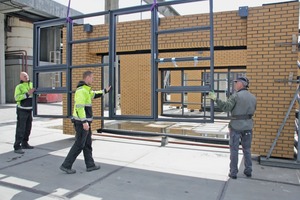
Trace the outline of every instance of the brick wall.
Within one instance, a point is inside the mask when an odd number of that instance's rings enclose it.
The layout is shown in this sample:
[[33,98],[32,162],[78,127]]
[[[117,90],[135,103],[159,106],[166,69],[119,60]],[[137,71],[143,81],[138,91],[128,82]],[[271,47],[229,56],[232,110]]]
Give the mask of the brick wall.
[[[238,11],[231,11],[227,12],[214,13],[214,32],[215,46],[222,46],[226,47],[233,46],[247,46],[247,20],[243,19],[238,16]],[[151,20],[139,20],[141,21],[124,22],[117,24],[116,33],[117,31],[116,40],[117,45],[116,48],[118,52],[124,52],[140,50],[149,50],[151,47],[151,39],[150,35],[151,31]],[[202,47],[209,47],[210,43],[209,39],[210,39],[208,31],[197,31],[193,32],[189,32],[178,34],[159,35],[159,49],[197,48]],[[209,21],[208,15],[204,14],[200,15],[178,16],[163,18],[161,18],[160,23],[159,30],[183,28],[208,25]],[[101,42],[89,43],[89,53],[107,53],[108,49],[108,41],[103,41]],[[90,37],[108,36],[108,29],[107,25],[103,25],[99,26],[95,26],[93,33],[89,34]]]
[[[255,122],[253,144],[253,154],[265,155],[269,150],[283,119],[297,86],[274,82],[275,80],[288,78],[290,72],[294,72],[294,80],[297,75],[296,62],[299,54],[291,52],[292,47],[288,45],[279,46],[280,43],[292,42],[292,34],[298,34],[299,12],[299,2],[290,2],[249,8],[249,15],[246,19],[239,17],[238,10],[234,11],[214,13],[214,45],[220,49],[215,51],[215,68],[221,67],[242,66],[246,67],[246,72],[251,84],[250,89],[257,97],[258,102],[257,111],[254,117]],[[150,115],[150,74],[150,54],[140,54],[136,55],[120,55],[121,71],[121,96],[122,112],[134,115]],[[198,31],[178,34],[171,34],[159,36],[159,49],[177,49],[177,53],[161,53],[158,57],[209,56],[209,51],[205,50],[209,45],[209,32]],[[117,41],[116,48],[118,53],[150,49],[151,42],[150,31],[150,20],[140,20],[142,21],[125,22],[117,24]],[[161,18],[159,30],[208,25],[208,14]],[[278,157],[293,158],[294,113],[291,113],[287,123],[272,155]],[[108,41],[90,43],[76,48],[74,55],[78,63],[94,61],[101,61],[95,54],[106,54],[108,50]],[[82,27],[77,28],[76,37],[83,39],[104,36],[108,36],[108,29],[106,25],[94,26],[94,33],[87,34],[82,32]],[[159,64],[159,68],[174,68],[172,63]],[[195,51],[185,52],[179,51],[192,48],[201,49],[202,55]],[[181,66],[193,66],[195,62],[177,63]],[[209,61],[197,63],[198,66],[209,67]],[[189,97],[197,101],[201,98],[197,95]],[[76,80],[72,79],[74,85],[81,78],[77,76]],[[197,78],[193,73],[190,77]],[[80,71],[72,73],[77,75]]]
[[[120,60],[121,70],[120,68],[121,78],[120,82],[121,88],[121,96],[122,114],[127,115],[140,115],[151,116],[151,98],[150,94],[151,86],[151,66],[150,64],[151,54],[135,54],[133,55],[121,55]],[[247,60],[246,50],[230,50],[226,51],[215,51],[215,58],[216,72],[218,67],[231,66],[246,66],[246,58]],[[210,52],[204,52],[200,54],[197,52],[176,52],[172,53],[161,53],[160,58],[180,57],[191,56],[208,56]],[[201,101],[201,93],[189,93],[187,98],[189,102],[197,102],[197,105],[188,105],[188,109],[201,109],[200,105]],[[180,72],[172,72],[171,86],[181,86],[181,76]],[[201,79],[202,70],[191,70],[186,72],[188,79]],[[195,62],[177,62],[178,67],[191,67],[195,65]],[[159,68],[174,68],[174,63],[163,63],[159,64]],[[181,94],[171,94],[171,101],[181,101]],[[209,67],[209,61],[205,61],[196,63],[196,67]],[[201,85],[200,81],[192,81],[187,83],[190,86]],[[180,104],[171,104],[175,106],[180,106]]]
[[[296,85],[289,86],[288,84],[275,82],[275,79],[288,79],[289,73],[294,73],[294,79],[296,79],[297,73],[297,69],[296,62],[298,57],[297,53],[293,53],[291,45],[286,45],[280,46],[279,43],[292,42],[292,34],[298,35],[299,2],[293,3],[288,3],[271,5],[250,9],[247,26],[247,75],[251,81],[251,90],[257,97],[258,103],[255,117],[255,121],[253,145],[253,152],[262,155],[266,155],[272,144],[278,130],[283,120],[296,89]],[[274,150],[272,156],[289,158],[293,158],[294,124],[294,112],[291,113]]]
[[121,100],[122,114],[127,115],[132,115],[151,116],[151,98],[150,94],[151,88],[151,68],[149,64],[151,60],[150,54],[141,54],[137,55],[124,55],[120,56],[120,66],[121,64],[120,70]]
[[[73,59],[72,60],[72,65],[81,65],[90,64],[101,63],[101,57],[97,56],[94,54],[89,53],[89,47],[90,43],[85,43],[81,44],[77,44],[73,45],[72,54]],[[101,81],[101,67],[90,67],[88,68],[83,68],[79,69],[77,68],[72,70],[72,91],[76,90],[78,82],[82,79],[83,72],[89,70],[93,72],[94,80],[92,87],[93,90],[102,90]],[[75,26],[73,30],[73,40],[78,40],[85,39],[89,37],[89,33],[83,32],[83,27],[79,26]],[[74,131],[73,125],[70,121],[70,119],[63,119],[63,132],[66,134],[75,134],[75,129]],[[94,116],[101,116],[101,98],[92,101],[93,105],[93,112]],[[63,94],[63,114],[67,116],[67,96]],[[101,128],[101,120],[94,120],[92,124],[92,129],[95,130]],[[74,97],[72,94],[72,107],[74,104]],[[65,56],[63,56],[63,61],[65,64]],[[65,81],[65,74],[63,77],[63,81]],[[66,43],[62,44],[66,47]],[[73,106],[71,109],[73,113]],[[65,38],[65,33],[64,36]]]

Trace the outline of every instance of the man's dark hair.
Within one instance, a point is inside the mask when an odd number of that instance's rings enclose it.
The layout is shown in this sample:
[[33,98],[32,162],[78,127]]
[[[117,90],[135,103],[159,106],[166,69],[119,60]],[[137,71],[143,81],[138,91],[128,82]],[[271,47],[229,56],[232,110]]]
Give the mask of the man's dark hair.
[[83,74],[83,79],[84,79],[92,74],[94,72],[89,71],[85,71]]

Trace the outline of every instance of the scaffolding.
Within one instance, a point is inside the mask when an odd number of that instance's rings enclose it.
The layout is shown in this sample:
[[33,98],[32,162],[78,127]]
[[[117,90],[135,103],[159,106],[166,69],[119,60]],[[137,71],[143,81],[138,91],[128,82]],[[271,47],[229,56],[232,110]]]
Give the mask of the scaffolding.
[[[209,91],[214,90],[214,39],[213,0],[175,0],[156,3],[152,5],[143,5],[127,8],[106,11],[76,16],[67,17],[67,19],[57,19],[39,22],[34,23],[33,70],[33,83],[36,89],[33,99],[33,115],[39,117],[68,118],[72,117],[72,96],[74,91],[72,91],[72,70],[79,68],[102,68],[107,67],[109,74],[109,85],[112,85],[113,90],[117,88],[116,71],[116,66],[118,62],[116,46],[116,40],[117,36],[116,31],[118,16],[131,14],[141,12],[151,11],[151,92],[151,115],[147,116],[133,115],[117,115],[117,96],[114,90],[109,95],[108,116],[104,116],[103,101],[101,106],[102,116],[94,116],[94,119],[109,120],[125,120],[185,122],[210,123],[214,123],[214,102],[210,100],[210,106],[209,115],[202,118],[194,118],[160,117],[158,112],[159,98],[159,94],[176,93],[184,94],[188,92],[195,93],[203,93],[207,94]],[[209,32],[209,56],[193,56],[181,57],[163,58],[159,57],[159,42],[158,37],[170,34],[174,34],[188,32],[202,32],[204,31]],[[159,30],[160,20],[158,15],[160,7],[196,2],[202,2],[208,2],[209,17],[208,24],[201,26],[178,28],[167,30]],[[162,82],[161,86],[158,85],[158,76],[159,72],[158,65],[161,63],[173,63],[186,62],[191,61],[195,63],[203,61],[209,61],[209,68],[210,78],[209,83],[197,86],[171,86],[166,84],[168,80]],[[40,35],[41,29],[54,26],[63,27],[66,32],[66,38],[64,52],[66,63],[43,65],[40,62]],[[108,63],[97,63],[91,64],[73,65],[73,45],[78,44],[103,41],[108,42]],[[73,29],[76,21],[81,19],[100,16],[109,17],[108,32],[107,36],[84,39],[73,39]],[[37,95],[47,93],[66,94],[67,103],[66,115],[44,115],[39,113],[36,103]],[[53,87],[43,88],[39,87],[40,83],[40,74],[49,72],[65,74],[65,85],[58,87]],[[228,144],[228,139],[212,138],[213,139],[201,138],[194,136],[181,136],[164,133],[152,133],[158,136],[160,135],[164,137],[168,136],[178,138],[209,143]],[[102,69],[102,84],[103,85],[104,74]],[[111,130],[102,129],[102,131],[111,132]],[[144,135],[151,135],[151,133],[145,133]],[[124,130],[119,133],[124,134]]]
[[[139,120],[166,121],[206,122],[214,122],[214,104],[211,100],[210,107],[210,115],[202,119],[195,119],[159,118],[158,109],[159,94],[172,93],[179,93],[183,94],[187,92],[191,92],[206,93],[214,89],[214,82],[213,78],[210,81],[210,83],[203,86],[170,86],[164,87],[158,86],[158,64],[164,62],[181,62],[192,61],[196,62],[201,61],[210,61],[210,72],[212,78],[214,71],[214,66],[213,9],[213,0],[176,0],[172,1],[167,1],[144,5],[120,9],[106,11],[77,16],[72,16],[67,19],[58,19],[40,22],[35,22],[34,27],[33,78],[33,82],[36,88],[35,97],[32,99],[36,100],[36,95],[43,93],[60,93],[67,94],[67,115],[63,116],[51,115],[40,115],[35,105],[33,107],[33,112],[34,116],[45,117],[59,117],[70,118],[72,114],[72,70],[76,68],[99,67],[108,67],[109,75],[109,83],[114,89],[116,85],[116,71],[115,67],[117,62],[116,37],[117,16],[131,14],[140,12],[151,11],[151,116],[132,115],[128,116],[124,115],[119,115],[115,112],[118,105],[115,105],[117,95],[113,92],[109,94],[109,116],[95,116],[95,119],[105,119],[126,120],[130,119]],[[158,37],[162,35],[174,34],[186,32],[195,32],[198,31],[209,31],[210,54],[206,57],[197,57],[161,58],[159,56]],[[166,30],[159,30],[159,19],[158,15],[160,7],[165,7],[174,5],[201,1],[208,1],[209,9],[209,20],[207,25]],[[39,56],[40,54],[40,30],[44,28],[52,27],[55,26],[65,27],[66,33],[65,64],[55,64],[56,53],[52,56],[54,60],[55,65],[41,65]],[[73,60],[72,53],[73,45],[97,41],[107,41],[109,45],[108,53],[109,57],[108,63],[100,63],[80,65],[77,66],[73,65]],[[73,28],[76,20],[98,16],[109,16],[109,34],[107,36],[77,40],[73,39]],[[66,76],[66,86],[43,88],[39,87],[39,75],[46,72],[55,73],[65,72]]]
[[[300,106],[300,77],[296,80],[292,80],[293,78],[293,74],[290,74],[288,80],[276,80],[274,81],[287,83],[292,86],[292,83],[297,83],[297,88],[294,94],[294,96],[290,103],[289,107],[286,113],[282,123],[279,128],[277,132],[276,136],[270,148],[266,157],[262,156],[260,158],[260,164],[264,165],[273,166],[284,167],[300,169],[300,152],[299,154],[300,146],[299,138],[300,128],[299,112]],[[285,125],[296,103],[297,105],[297,109],[295,113],[295,124],[294,141],[294,160],[286,160],[274,158],[271,157],[274,149],[280,136]]]

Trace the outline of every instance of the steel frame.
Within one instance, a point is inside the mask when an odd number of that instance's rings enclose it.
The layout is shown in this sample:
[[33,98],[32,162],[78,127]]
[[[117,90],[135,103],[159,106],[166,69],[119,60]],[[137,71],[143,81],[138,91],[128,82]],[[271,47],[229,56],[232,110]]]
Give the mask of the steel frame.
[[[116,32],[117,16],[140,12],[149,11],[152,6],[151,15],[151,92],[152,96],[151,100],[152,108],[150,116],[136,116],[116,115],[115,94],[109,93],[109,117],[99,116],[94,117],[97,119],[111,119],[126,120],[130,119],[139,120],[168,121],[183,122],[181,121],[194,122],[214,122],[214,104],[211,100],[210,107],[210,115],[209,119],[167,119],[158,117],[158,93],[171,92],[207,92],[214,89],[214,61],[213,4],[213,0],[176,0],[157,3],[153,8],[152,5],[143,5],[127,8],[100,12],[70,17],[73,21],[79,19],[104,15],[109,15],[110,22],[109,27],[109,37],[103,37],[80,40],[73,40],[73,23],[69,22],[65,19],[57,19],[34,23],[33,65],[33,84],[37,89],[34,95],[33,102],[34,100],[33,112],[34,116],[45,117],[68,118],[72,116],[72,69],[76,68],[95,67],[109,67],[109,82],[113,87],[116,84],[114,67],[116,62]],[[158,72],[158,64],[162,62],[174,62],[210,60],[210,71],[211,75],[210,86],[193,86],[171,87],[163,89],[158,89],[158,84],[157,80]],[[210,31],[210,57],[195,57],[173,58],[158,58],[158,35],[165,34],[186,32],[189,31]],[[179,29],[165,30],[162,31],[158,30],[159,23],[158,12],[158,7],[195,2],[209,1],[209,25],[205,26]],[[67,64],[41,66],[39,53],[41,48],[40,37],[40,32],[42,28],[52,27],[53,26],[66,26],[66,45],[67,43],[65,58]],[[72,48],[74,44],[98,41],[103,41],[108,39],[109,45],[109,63],[81,65],[73,66],[72,61]],[[42,115],[38,114],[37,105],[37,95],[43,93],[62,93],[67,94],[67,115]],[[58,72],[56,71],[65,72],[66,76],[66,86],[57,88],[39,88],[39,74],[45,72]]]

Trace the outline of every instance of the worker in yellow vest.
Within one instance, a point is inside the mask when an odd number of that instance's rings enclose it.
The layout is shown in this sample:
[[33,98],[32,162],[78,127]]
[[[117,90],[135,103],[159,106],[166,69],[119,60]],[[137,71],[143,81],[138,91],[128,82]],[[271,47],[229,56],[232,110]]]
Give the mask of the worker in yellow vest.
[[14,152],[20,154],[24,154],[23,148],[24,149],[33,149],[34,147],[28,144],[29,138],[31,132],[32,124],[32,97],[34,90],[32,82],[30,82],[28,74],[25,72],[21,72],[20,75],[20,83],[16,86],[14,96],[17,103],[17,122],[14,147]]
[[67,156],[64,161],[60,167],[60,169],[68,174],[76,173],[76,170],[71,168],[76,159],[79,154],[83,151],[83,152],[87,172],[100,169],[100,166],[95,164],[94,160],[92,156],[92,141],[91,136],[92,132],[90,127],[93,119],[92,104],[92,99],[100,97],[109,92],[112,86],[110,86],[102,90],[97,91],[93,91],[91,87],[93,80],[93,74],[90,70],[83,73],[83,81],[79,82],[76,90],[74,99],[75,101],[72,121],[73,121],[76,132],[76,139]]

